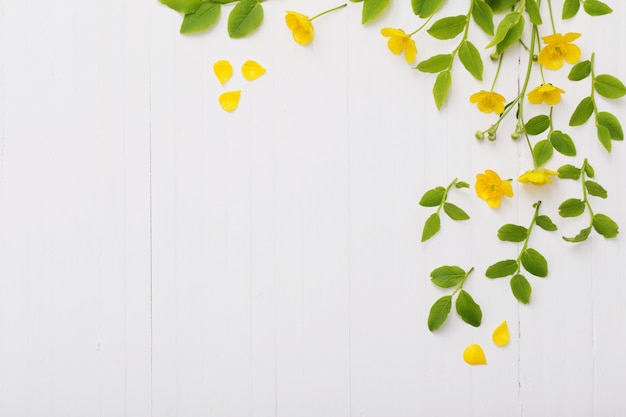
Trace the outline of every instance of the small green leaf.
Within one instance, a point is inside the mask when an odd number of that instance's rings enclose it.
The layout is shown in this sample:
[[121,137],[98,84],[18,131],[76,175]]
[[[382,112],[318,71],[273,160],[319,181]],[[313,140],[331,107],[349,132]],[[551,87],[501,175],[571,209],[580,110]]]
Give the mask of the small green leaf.
[[432,332],[438,329],[446,320],[451,310],[452,302],[452,296],[448,295],[442,297],[435,302],[432,306],[429,313],[428,322],[428,329]]
[[230,12],[228,20],[228,33],[231,38],[240,38],[249,34],[259,27],[264,17],[263,9],[260,3],[256,0],[241,0]]
[[452,83],[452,79],[450,71],[446,70],[439,73],[435,82],[433,89],[433,94],[437,108],[440,110],[447,97],[449,89]]
[[466,188],[470,188],[470,184],[466,182],[460,181],[456,183],[455,186],[457,189]]
[[421,239],[421,242],[425,242],[437,233],[440,229],[440,218],[439,214],[435,212],[430,216],[427,219],[424,225],[423,231]]
[[422,7],[423,7],[425,0],[412,0],[411,2],[413,11],[415,15],[419,15]]
[[471,217],[463,210],[459,207],[451,203],[445,202],[443,206],[444,212],[453,220],[460,221],[467,220]]
[[479,52],[477,48],[469,41],[463,41],[460,47],[458,52],[460,61],[469,73],[475,78],[480,81],[482,80],[483,66],[483,62]]
[[597,127],[597,132],[598,138],[600,142],[605,148],[610,153],[612,149],[611,136],[609,129],[604,126],[598,124]]
[[594,105],[591,97],[585,97],[578,105],[575,110],[570,119],[569,124],[571,126],[578,126],[584,124],[589,118],[593,112],[594,108]]
[[592,223],[593,227],[596,231],[598,233],[606,238],[615,238],[618,234],[618,225],[609,217],[603,214],[598,213],[594,215]]
[[440,205],[443,201],[445,193],[445,188],[441,186],[426,191],[419,202],[419,205],[426,207],[436,207]]
[[528,13],[530,20],[533,25],[537,25],[537,26],[542,24],[542,20],[541,15],[538,4],[535,0],[526,0],[526,12]]
[[417,69],[422,72],[431,73],[437,73],[447,69],[451,66],[453,58],[451,54],[439,54],[431,57],[419,63],[416,68]]
[[597,92],[601,95],[607,98],[612,99],[616,99],[626,95],[626,87],[620,80],[615,77],[611,75],[606,74],[602,74],[595,77],[594,87]]
[[584,166],[585,172],[585,174],[588,176],[586,177],[593,178],[595,175],[595,171],[593,167],[587,161]]
[[486,277],[491,278],[498,278],[507,276],[512,275],[518,270],[518,266],[517,261],[510,259],[497,262],[494,264],[488,267],[485,273]]
[[588,59],[584,61],[580,62],[573,66],[569,72],[568,79],[572,81],[579,81],[584,79],[590,75],[591,71],[591,63]]
[[567,200],[566,200],[559,206],[558,210],[560,216],[565,218],[570,217],[576,217],[582,214],[585,210],[585,205],[584,201],[576,198],[572,198]]
[[522,252],[521,257],[521,262],[523,266],[527,271],[533,275],[540,277],[546,277],[548,273],[548,265],[546,259],[539,252],[532,248],[528,248]]
[[528,229],[522,226],[513,224],[506,224],[498,230],[497,236],[501,241],[520,242],[524,241],[528,236]]
[[472,16],[476,24],[488,35],[493,36],[494,32],[493,13],[492,9],[482,0],[473,0],[474,2],[472,12]]
[[206,30],[216,24],[219,19],[221,12],[221,5],[209,1],[201,3],[200,7],[195,12],[185,15],[180,30],[180,34],[186,34],[198,32]]
[[606,4],[598,0],[583,0],[583,7],[586,13],[591,16],[599,16],[608,14],[612,12],[612,9]]
[[532,118],[526,123],[524,127],[526,132],[530,135],[538,135],[542,133],[547,130],[550,126],[550,118],[546,115],[539,115]]
[[553,153],[553,147],[551,143],[547,140],[541,140],[536,143],[533,149],[533,157],[537,166],[540,166],[544,164],[552,157]]
[[169,7],[174,10],[186,14],[192,13],[198,9],[201,4],[201,0],[158,0],[163,4]]
[[505,37],[498,43],[496,49],[497,53],[501,54],[507,49],[511,46],[517,43],[520,39],[524,31],[525,19],[520,13],[518,22],[513,25],[507,33]]
[[556,231],[558,228],[556,224],[555,225],[549,216],[545,215],[539,215],[536,219],[536,224],[543,229],[547,231]]
[[587,180],[584,184],[587,191],[590,195],[602,198],[607,198],[608,194],[606,190],[599,184],[595,181]]
[[576,236],[569,238],[571,237],[562,237],[565,241],[574,243],[581,242],[586,240],[590,234],[592,227],[591,229],[591,226],[581,230]]
[[576,148],[574,143],[570,136],[566,134],[561,131],[555,130],[550,133],[549,138],[550,142],[553,146],[555,150],[562,154],[566,156],[576,156]]
[[510,283],[511,288],[512,292],[516,299],[524,304],[529,304],[532,290],[530,283],[522,274],[517,274],[511,278]]
[[509,9],[514,5],[516,4],[518,0],[486,0],[486,2],[494,12],[498,12],[503,11]]
[[[424,19],[429,17],[435,13],[440,7],[444,0],[423,0],[418,14],[420,18]],[[415,12],[415,6],[414,9]]]
[[510,30],[518,21],[521,15],[516,12],[511,12],[504,17],[499,24],[495,35],[492,40],[485,48],[489,48],[494,46],[498,44],[505,38],[507,34]]
[[433,270],[430,275],[431,277],[431,281],[436,285],[442,288],[449,288],[454,287],[461,283],[466,276],[466,272],[461,268],[457,266],[442,266]]
[[390,2],[390,0],[363,0],[363,4],[361,24],[365,24],[372,21],[382,13],[386,9]]
[[557,172],[558,172],[558,177],[561,179],[569,179],[578,180],[580,177],[581,173],[581,169],[578,168],[570,164],[567,164],[560,167]]
[[427,31],[432,36],[437,39],[443,40],[452,39],[459,35],[464,29],[467,23],[467,17],[463,15],[446,17],[436,21]]
[[473,299],[470,294],[465,291],[466,290],[461,290],[456,300],[456,310],[459,315],[462,319],[464,321],[472,326],[476,327],[480,326],[482,319],[482,312],[480,307]]
[[599,112],[597,116],[597,122],[608,129],[610,134],[611,139],[618,140],[623,140],[624,138],[622,127],[618,119],[612,114],[608,112]]
[[562,11],[562,18],[563,20],[572,18],[573,17],[578,13],[580,6],[580,0],[565,0]]

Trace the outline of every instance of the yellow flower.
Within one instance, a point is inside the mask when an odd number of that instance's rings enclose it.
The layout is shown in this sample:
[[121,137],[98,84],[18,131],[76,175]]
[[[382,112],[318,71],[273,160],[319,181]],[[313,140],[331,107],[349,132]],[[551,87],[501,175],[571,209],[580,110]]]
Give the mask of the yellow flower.
[[251,81],[256,79],[266,73],[266,69],[258,63],[252,60],[247,60],[242,66],[242,73],[245,79]]
[[481,346],[477,344],[471,344],[465,349],[463,354],[463,358],[465,362],[471,365],[486,365],[487,363],[485,355],[483,350]]
[[292,31],[293,38],[298,44],[305,45],[314,40],[314,28],[310,18],[308,16],[292,11],[287,11],[285,19],[288,28]]
[[494,343],[498,346],[504,346],[508,344],[510,339],[510,335],[507,322],[505,321],[497,327],[494,331],[492,335],[492,339]]
[[217,60],[213,66],[214,72],[220,83],[223,85],[230,79],[233,73],[233,69],[230,62],[226,60]]
[[482,90],[479,92],[475,93],[470,96],[470,102],[477,104],[479,110],[484,113],[490,113],[494,112],[500,115],[504,110],[505,97],[495,92],[490,92]]
[[542,101],[549,105],[554,105],[559,103],[561,99],[561,94],[565,94],[565,91],[551,84],[542,84],[541,86],[537,87],[528,93],[528,100],[533,104],[540,104]]
[[540,52],[537,62],[547,68],[553,70],[559,69],[563,64],[563,59],[570,64],[576,63],[580,59],[581,51],[579,47],[571,43],[582,35],[571,32],[564,35],[559,33],[543,37],[542,38],[546,45]]
[[413,39],[401,29],[387,28],[383,28],[381,31],[382,36],[389,37],[388,43],[388,47],[391,52],[398,55],[404,50],[404,56],[407,63],[411,63],[415,61],[417,51],[415,43]]
[[237,90],[223,93],[219,96],[219,103],[222,108],[226,111],[230,112],[234,111],[237,107],[240,99],[241,91]]
[[552,183],[550,176],[556,176],[559,174],[555,171],[544,169],[536,169],[527,171],[518,178],[518,181],[522,183],[527,183],[529,182],[535,185],[543,185]]
[[498,208],[501,202],[503,194],[509,198],[513,196],[513,192],[511,184],[509,180],[502,180],[497,173],[491,170],[486,170],[484,174],[477,174],[475,187],[478,197],[486,201],[491,208]]

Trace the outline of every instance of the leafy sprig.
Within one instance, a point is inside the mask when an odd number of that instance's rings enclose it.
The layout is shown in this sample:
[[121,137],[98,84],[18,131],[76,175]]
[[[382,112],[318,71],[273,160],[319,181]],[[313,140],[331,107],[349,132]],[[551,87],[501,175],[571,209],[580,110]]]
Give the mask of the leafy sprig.
[[580,7],[582,1],[583,8],[586,13],[591,16],[599,16],[611,13],[612,9],[605,3],[601,1],[597,0],[565,0],[563,5],[562,14],[562,19],[569,19],[575,16],[579,12]]
[[548,263],[544,256],[537,250],[528,247],[534,224],[547,231],[554,231],[558,228],[547,215],[539,215],[539,209],[541,205],[541,200],[532,205],[535,209],[533,218],[528,228],[520,225],[512,224],[505,224],[498,231],[498,237],[501,241],[516,242],[524,242],[521,251],[516,259],[508,259],[497,262],[488,267],[485,273],[486,276],[493,279],[511,276],[510,285],[512,292],[516,299],[525,304],[530,302],[532,288],[528,280],[521,274],[522,268],[529,273],[535,276],[543,278],[547,276],[548,272]]
[[440,214],[441,208],[453,220],[460,221],[467,220],[471,217],[465,211],[456,205],[446,201],[450,190],[453,186],[458,189],[465,188],[469,188],[468,182],[459,181],[455,178],[447,187],[439,186],[425,192],[419,202],[422,207],[437,207],[436,212],[430,215],[425,222],[422,234],[421,241],[424,242],[436,234],[440,229]]
[[469,293],[463,289],[463,285],[471,273],[475,269],[472,267],[467,273],[461,268],[457,266],[442,266],[431,271],[431,281],[437,286],[444,289],[456,287],[452,294],[444,296],[438,299],[431,307],[428,318],[428,328],[432,332],[440,328],[446,320],[451,310],[454,296],[458,293],[455,304],[456,310],[462,320],[474,327],[480,326],[482,319],[482,310]]

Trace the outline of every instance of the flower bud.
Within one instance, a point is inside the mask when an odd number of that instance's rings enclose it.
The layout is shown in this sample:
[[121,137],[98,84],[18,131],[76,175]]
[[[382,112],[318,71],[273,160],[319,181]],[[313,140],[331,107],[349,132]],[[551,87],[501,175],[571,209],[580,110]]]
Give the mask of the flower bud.
[[515,131],[511,133],[511,137],[513,140],[517,140],[518,139],[520,135],[518,131]]
[[485,133],[483,131],[479,130],[478,129],[475,133],[475,137],[480,140],[484,139],[484,137]]
[[497,140],[496,139],[496,134],[493,132],[489,132],[488,136],[488,140],[493,141]]
[[500,58],[500,54],[497,52],[492,52],[494,53],[490,54],[490,59],[494,61],[498,60]]

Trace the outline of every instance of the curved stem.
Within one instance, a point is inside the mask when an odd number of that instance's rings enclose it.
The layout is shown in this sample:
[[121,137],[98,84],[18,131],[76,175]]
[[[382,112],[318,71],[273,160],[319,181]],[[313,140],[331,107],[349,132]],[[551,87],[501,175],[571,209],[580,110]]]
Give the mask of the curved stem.
[[334,8],[330,9],[318,14],[308,20],[312,21],[326,14],[337,10],[342,8],[347,7],[347,3],[345,3],[341,5]]

